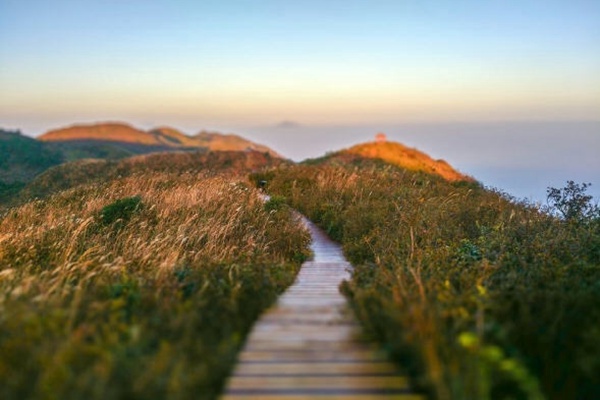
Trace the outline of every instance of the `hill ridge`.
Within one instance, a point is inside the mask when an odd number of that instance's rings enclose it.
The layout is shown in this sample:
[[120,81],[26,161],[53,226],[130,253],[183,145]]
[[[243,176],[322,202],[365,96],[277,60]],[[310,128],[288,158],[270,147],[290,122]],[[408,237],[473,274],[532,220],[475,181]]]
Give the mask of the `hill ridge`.
[[366,158],[379,159],[394,165],[410,170],[428,173],[440,176],[449,181],[462,181],[473,182],[475,179],[460,172],[453,168],[449,163],[444,160],[435,160],[427,154],[415,148],[411,148],[400,143],[396,142],[385,141],[383,142],[369,142],[355,145],[338,153],[343,154],[354,155]]
[[201,131],[193,136],[187,135],[177,129],[162,124],[148,130],[143,130],[123,122],[108,121],[88,124],[75,124],[62,128],[52,129],[37,137],[39,141],[56,143],[94,141],[129,144],[145,146],[159,146],[168,149],[196,149],[212,151],[221,151],[228,150],[237,151],[252,150],[269,153],[273,157],[284,158],[279,154],[265,145],[253,142],[238,135]]

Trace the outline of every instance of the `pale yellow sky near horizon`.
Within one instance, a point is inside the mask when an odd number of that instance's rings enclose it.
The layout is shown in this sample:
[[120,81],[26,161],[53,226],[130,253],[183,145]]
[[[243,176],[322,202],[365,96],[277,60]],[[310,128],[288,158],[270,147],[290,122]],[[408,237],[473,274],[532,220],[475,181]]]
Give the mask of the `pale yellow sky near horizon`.
[[600,3],[578,0],[536,0],[492,2],[466,1],[453,2],[331,1],[278,2],[274,0],[210,2],[148,0],[127,2],[22,1],[6,0],[0,3],[0,124],[38,133],[44,124],[48,129],[78,122],[122,120],[134,123],[145,119],[178,125],[194,121],[199,127],[224,126],[269,126],[285,119],[308,125],[373,124],[421,122],[524,120],[600,120]]

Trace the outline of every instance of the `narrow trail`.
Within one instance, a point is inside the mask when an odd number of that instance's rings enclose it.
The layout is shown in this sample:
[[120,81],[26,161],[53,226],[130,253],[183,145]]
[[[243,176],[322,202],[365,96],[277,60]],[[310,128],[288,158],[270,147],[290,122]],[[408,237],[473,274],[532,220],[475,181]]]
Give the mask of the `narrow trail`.
[[395,366],[388,362],[373,344],[367,342],[360,336],[358,324],[347,308],[346,301],[338,289],[340,283],[349,277],[350,264],[345,260],[340,246],[330,240],[324,233],[311,223],[306,221],[312,237],[313,260],[304,263],[295,282],[256,323],[238,359],[238,363],[227,384],[222,400],[277,399],[344,399],[348,400],[381,399],[424,399],[411,392],[406,378],[399,374]]

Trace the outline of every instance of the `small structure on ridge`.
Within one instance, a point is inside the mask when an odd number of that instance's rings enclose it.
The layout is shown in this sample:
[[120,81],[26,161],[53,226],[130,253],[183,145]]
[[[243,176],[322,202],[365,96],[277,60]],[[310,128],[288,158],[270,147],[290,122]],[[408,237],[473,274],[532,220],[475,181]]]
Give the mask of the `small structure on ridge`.
[[375,139],[376,143],[385,143],[387,140],[387,138],[385,134],[381,132],[376,134]]

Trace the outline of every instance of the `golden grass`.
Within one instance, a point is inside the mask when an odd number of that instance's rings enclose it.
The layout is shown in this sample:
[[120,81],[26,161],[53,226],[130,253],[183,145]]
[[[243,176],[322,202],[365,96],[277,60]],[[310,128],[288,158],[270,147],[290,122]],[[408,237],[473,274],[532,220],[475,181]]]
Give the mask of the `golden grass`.
[[452,168],[445,160],[434,160],[426,154],[416,149],[407,147],[401,144],[392,142],[372,142],[357,145],[343,151],[343,153],[358,155],[363,157],[379,159],[394,165],[413,171],[420,171],[440,176],[449,181],[465,181],[472,182],[474,179],[459,172]]
[[[70,266],[102,265],[113,271],[135,265],[135,269],[150,269],[157,275],[171,272],[173,268],[183,263],[210,262],[233,262],[259,256],[268,257],[271,262],[283,262],[288,254],[271,246],[273,238],[267,237],[268,227],[275,222],[262,212],[263,202],[254,191],[241,184],[217,177],[209,178],[191,175],[180,177],[174,182],[169,174],[156,174],[150,180],[137,176],[129,177],[95,187],[85,187],[64,192],[46,202],[34,201],[10,212],[0,221],[0,269],[17,268],[21,277],[28,272],[35,274],[40,270],[70,269],[72,273],[81,273]],[[141,195],[144,202],[144,209],[129,222],[126,229],[117,230],[103,229],[98,226],[98,212],[105,206],[119,198]],[[74,198],[86,201],[73,202]]]
[[[289,210],[267,211],[257,191],[237,179],[194,173],[155,173],[142,173],[98,184],[82,186],[9,210],[0,216],[0,382],[0,398],[143,398],[215,398],[252,321],[293,279],[301,261],[308,253],[309,234]],[[140,198],[141,206],[117,221],[103,222],[103,211],[119,199]]]

